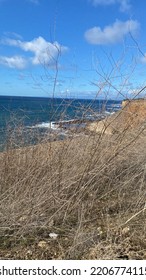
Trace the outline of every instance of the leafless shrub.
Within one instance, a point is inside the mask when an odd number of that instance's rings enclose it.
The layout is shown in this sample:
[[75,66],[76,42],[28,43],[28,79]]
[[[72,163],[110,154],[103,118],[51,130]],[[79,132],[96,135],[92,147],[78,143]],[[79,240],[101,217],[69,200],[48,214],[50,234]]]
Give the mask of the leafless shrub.
[[[135,127],[135,115],[126,124],[125,107],[107,122],[103,130],[98,133],[84,131],[77,136],[78,130],[74,129],[71,133],[71,137],[61,141],[50,141],[46,138],[37,141],[37,145],[26,146],[22,126],[17,126],[13,131],[9,131],[7,149],[0,156],[0,223],[1,247],[5,254],[8,246],[14,258],[59,258],[63,259],[108,258],[144,258],[145,241],[145,200],[146,193],[145,189],[146,165],[145,140],[146,134],[144,118]],[[115,123],[115,118],[119,126],[125,125],[122,130],[110,135],[106,135],[107,128]],[[25,255],[16,253],[15,247],[24,249]],[[54,96],[58,72],[57,67],[53,92]],[[56,233],[57,237],[51,240],[50,233]],[[105,82],[109,84],[109,78],[105,77]],[[31,244],[29,254],[27,250]],[[42,239],[45,243],[39,243]]]

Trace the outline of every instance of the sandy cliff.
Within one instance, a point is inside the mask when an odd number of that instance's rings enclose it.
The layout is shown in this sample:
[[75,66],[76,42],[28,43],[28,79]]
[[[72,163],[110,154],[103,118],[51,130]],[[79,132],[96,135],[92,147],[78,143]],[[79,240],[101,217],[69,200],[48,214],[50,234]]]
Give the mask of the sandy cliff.
[[88,129],[97,133],[101,133],[110,134],[121,132],[127,129],[133,128],[143,124],[146,120],[146,99],[137,99],[133,100],[126,100],[122,101],[122,109],[119,111],[108,117],[103,120],[96,122],[94,122],[88,125]]

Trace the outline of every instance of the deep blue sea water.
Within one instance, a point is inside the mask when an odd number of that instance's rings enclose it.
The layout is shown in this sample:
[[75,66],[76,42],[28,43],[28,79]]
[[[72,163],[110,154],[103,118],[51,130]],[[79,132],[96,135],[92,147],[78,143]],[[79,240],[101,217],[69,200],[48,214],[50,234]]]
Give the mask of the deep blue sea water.
[[6,140],[7,135],[6,131],[10,131],[13,132],[13,130],[20,126],[23,126],[29,129],[32,128],[36,129],[37,128],[44,130],[53,129],[57,127],[55,122],[71,120],[76,119],[85,121],[90,119],[93,120],[98,119],[104,115],[113,113],[115,111],[119,110],[121,103],[120,101],[108,100],[110,101],[101,100],[69,99],[53,98],[55,99],[48,98],[28,97],[0,96],[0,144],[1,150],[4,148]]

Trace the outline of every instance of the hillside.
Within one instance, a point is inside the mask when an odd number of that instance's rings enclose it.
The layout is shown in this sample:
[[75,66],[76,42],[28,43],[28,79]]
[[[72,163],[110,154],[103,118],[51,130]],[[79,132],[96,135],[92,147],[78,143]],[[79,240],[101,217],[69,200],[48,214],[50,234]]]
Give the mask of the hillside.
[[[146,210],[145,206],[146,182],[146,131],[142,125],[131,127],[130,125],[125,131],[109,135],[104,134],[90,133],[59,142],[43,142],[36,146],[7,150],[0,154],[0,186],[1,192],[0,197],[1,201],[0,208],[0,259],[7,259],[146,259],[146,235],[145,226]],[[129,111],[128,106],[123,108],[122,113],[116,113],[117,119],[126,118]],[[115,118],[114,114],[110,119]]]
[[144,124],[146,120],[146,99],[137,99],[133,100],[126,100],[122,102],[122,109],[119,111],[108,117],[103,120],[89,124],[88,127],[89,130],[94,132],[101,133],[109,134],[110,135],[116,133],[121,133],[127,130],[140,126],[144,125]]

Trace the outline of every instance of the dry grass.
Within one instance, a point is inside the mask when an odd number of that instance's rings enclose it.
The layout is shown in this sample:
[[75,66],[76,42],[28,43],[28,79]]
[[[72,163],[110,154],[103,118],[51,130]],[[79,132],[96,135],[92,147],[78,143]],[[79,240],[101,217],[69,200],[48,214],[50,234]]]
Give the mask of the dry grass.
[[[145,209],[146,193],[146,132],[143,125],[132,130],[127,129],[121,133],[109,136],[104,134],[85,134],[62,141],[50,142],[42,142],[35,146],[13,149],[9,143],[7,150],[0,154],[0,248],[0,258],[13,259],[112,259],[124,258],[131,259],[137,258],[143,260],[146,256],[146,213]],[[58,234],[56,239],[51,238],[50,233]]]

